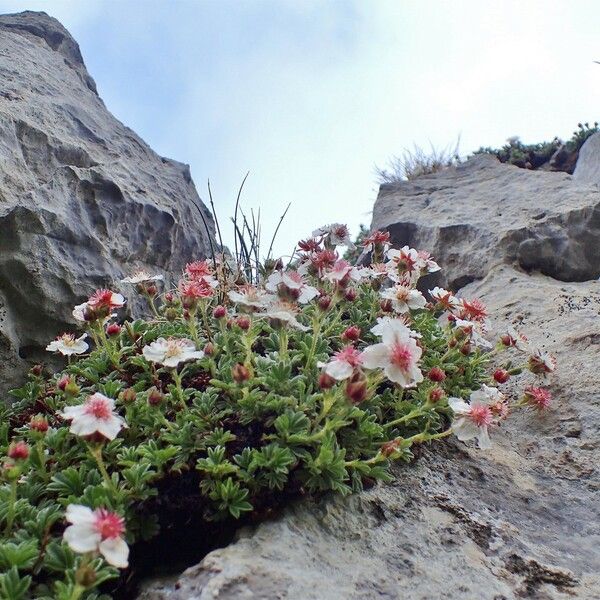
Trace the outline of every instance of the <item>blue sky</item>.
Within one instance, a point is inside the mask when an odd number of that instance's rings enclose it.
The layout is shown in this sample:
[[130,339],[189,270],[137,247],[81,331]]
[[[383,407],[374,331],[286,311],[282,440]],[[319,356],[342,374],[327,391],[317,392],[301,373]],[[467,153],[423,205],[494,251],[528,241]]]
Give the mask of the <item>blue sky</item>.
[[206,198],[206,180],[210,177],[217,209],[224,221],[232,212],[237,188],[247,170],[250,174],[243,199],[246,209],[261,207],[264,238],[268,238],[286,204],[293,203],[276,245],[280,253],[290,252],[294,241],[329,221],[346,222],[356,231],[360,222],[369,223],[376,192],[374,165],[384,165],[390,156],[414,145],[446,147],[460,136],[463,155],[482,145],[501,145],[508,136],[517,135],[529,142],[569,136],[579,121],[600,119],[600,58],[600,39],[597,34],[600,6],[596,1],[403,1],[137,0],[1,0],[2,13],[41,9],[58,18],[78,40],[88,67],[108,108],[161,154],[189,164],[200,195]]

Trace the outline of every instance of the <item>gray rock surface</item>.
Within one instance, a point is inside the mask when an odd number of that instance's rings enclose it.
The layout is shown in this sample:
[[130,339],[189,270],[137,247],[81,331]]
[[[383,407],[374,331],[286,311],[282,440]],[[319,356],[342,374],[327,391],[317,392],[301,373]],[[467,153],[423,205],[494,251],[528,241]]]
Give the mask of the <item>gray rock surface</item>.
[[594,134],[587,139],[580,150],[578,159],[573,176],[577,181],[583,183],[600,185],[600,132]]
[[144,266],[167,275],[179,272],[188,260],[208,255],[208,237],[195,204],[202,209],[212,231],[212,220],[193,186],[189,166],[158,156],[140,137],[113,117],[97,94],[95,83],[85,68],[77,43],[59,22],[43,13],[26,12],[21,14],[0,16],[0,395],[20,381],[24,368],[33,361],[46,358],[43,349],[48,341],[71,325],[70,309],[98,286],[112,285],[135,267]]
[[600,189],[588,183],[581,183],[566,173],[531,171],[501,163],[491,155],[479,155],[454,168],[394,185],[382,185],[374,207],[372,227],[389,230],[396,245],[405,244],[430,251],[443,266],[443,271],[433,282],[456,289],[474,280],[483,278],[495,265],[514,262],[527,270],[536,270],[562,281],[583,281],[600,276]]
[[424,449],[414,464],[396,467],[396,482],[351,497],[298,503],[279,518],[243,532],[231,546],[213,552],[175,581],[149,583],[138,600],[270,600],[274,599],[307,600],[434,600],[440,598],[483,600],[600,598],[600,475],[597,458],[600,452],[600,400],[597,365],[600,360],[600,282],[562,283],[539,274],[529,275],[501,265],[480,282],[465,287],[464,296],[483,298],[497,317],[498,332],[510,323],[558,357],[559,367],[551,385],[555,401],[550,411],[540,414],[535,411],[514,414],[500,431],[493,432],[494,447],[488,453],[458,442],[439,443]]

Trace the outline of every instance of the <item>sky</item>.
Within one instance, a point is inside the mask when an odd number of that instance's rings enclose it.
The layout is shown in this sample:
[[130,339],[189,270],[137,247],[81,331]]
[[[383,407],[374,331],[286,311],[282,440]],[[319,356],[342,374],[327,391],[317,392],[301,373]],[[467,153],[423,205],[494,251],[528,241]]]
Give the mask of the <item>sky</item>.
[[[59,19],[78,41],[87,66],[109,110],[146,140],[157,153],[190,164],[196,187],[204,200],[208,178],[223,228],[233,212],[237,190],[246,172],[250,173],[241,199],[246,212],[261,210],[264,250],[286,205],[292,203],[275,245],[277,254],[289,253],[297,240],[308,236],[319,225],[343,221],[356,233],[360,223],[369,224],[377,190],[374,168],[413,146],[445,148],[459,143],[462,156],[482,146],[501,146],[509,136],[518,135],[525,143],[569,137],[580,121],[600,121],[600,40],[600,2],[592,1],[389,0],[0,0],[1,13],[40,9]],[[226,233],[225,242],[232,244],[232,234]]]

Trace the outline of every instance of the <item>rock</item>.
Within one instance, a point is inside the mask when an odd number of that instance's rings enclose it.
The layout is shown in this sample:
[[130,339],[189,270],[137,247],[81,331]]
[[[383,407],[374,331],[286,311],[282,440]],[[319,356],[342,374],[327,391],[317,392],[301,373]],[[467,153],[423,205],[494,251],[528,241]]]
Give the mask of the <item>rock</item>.
[[0,16],[0,366],[0,394],[21,381],[23,371],[30,362],[47,358],[44,348],[48,341],[64,330],[72,330],[71,308],[99,286],[113,285],[136,267],[144,267],[171,276],[179,272],[188,260],[208,255],[208,236],[198,211],[202,211],[212,235],[214,223],[194,188],[188,166],[156,155],[145,142],[111,115],[98,95],[93,79],[87,72],[76,42],[59,22],[44,13],[26,12],[20,14]]
[[582,183],[600,185],[600,131],[590,136],[583,145],[579,152],[579,157],[573,175],[575,180]]
[[493,432],[494,447],[488,452],[454,441],[429,446],[413,464],[396,467],[394,482],[351,497],[299,502],[279,518],[241,532],[236,543],[213,552],[175,581],[148,583],[138,600],[275,600],[360,600],[383,599],[430,600],[435,598],[509,600],[519,598],[546,600],[600,598],[600,549],[600,473],[596,458],[600,450],[600,393],[596,366],[600,360],[600,282],[562,283],[540,274],[529,275],[507,266],[497,266],[483,280],[464,288],[464,296],[483,298],[497,318],[497,332],[510,323],[558,357],[559,367],[551,385],[555,403],[546,413],[523,412],[512,415],[502,431]]
[[483,278],[494,266],[504,263],[514,263],[527,270],[537,270],[561,281],[583,281],[597,278],[600,274],[600,189],[564,173],[523,170],[500,162],[491,155],[477,155],[459,166],[413,180],[392,185],[382,185],[374,208],[372,228],[389,229],[395,245],[407,245],[430,250],[444,269],[430,284],[441,284],[455,290],[474,280]]

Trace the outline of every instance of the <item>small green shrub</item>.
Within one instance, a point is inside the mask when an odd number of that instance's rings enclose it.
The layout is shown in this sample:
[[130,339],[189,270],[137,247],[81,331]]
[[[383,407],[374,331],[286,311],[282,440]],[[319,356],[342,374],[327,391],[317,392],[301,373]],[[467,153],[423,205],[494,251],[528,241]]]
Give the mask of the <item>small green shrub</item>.
[[[546,407],[550,398],[546,389],[530,386],[518,396],[505,395],[498,387],[523,370],[543,376],[554,369],[553,359],[529,347],[520,335],[509,331],[494,348],[484,338],[487,310],[479,300],[459,299],[445,289],[433,288],[428,301],[415,287],[420,277],[439,268],[428,254],[411,249],[389,250],[389,234],[380,231],[363,237],[363,245],[373,258],[372,266],[357,268],[337,256],[337,245],[348,244],[347,230],[338,225],[316,231],[314,238],[300,242],[297,270],[270,270],[255,288],[244,281],[243,272],[224,258],[188,264],[177,289],[160,292],[161,279],[141,272],[124,280],[148,301],[152,316],[118,323],[116,315],[126,302],[122,295],[102,289],[72,311],[85,335],[64,334],[47,347],[68,357],[63,371],[48,376],[41,367],[34,368],[24,386],[12,392],[17,400],[3,411],[1,423],[0,550],[0,595],[8,600],[131,597],[127,581],[136,564],[136,552],[146,541],[172,529],[185,505],[182,539],[193,524],[204,523],[207,530],[237,519],[262,519],[291,498],[334,492],[347,494],[388,479],[391,460],[410,461],[413,445],[437,441],[454,433],[460,440],[478,439],[481,448],[490,447],[489,434],[516,407]],[[164,547],[160,560],[168,561],[171,549]],[[502,360],[505,350],[515,354]]]

